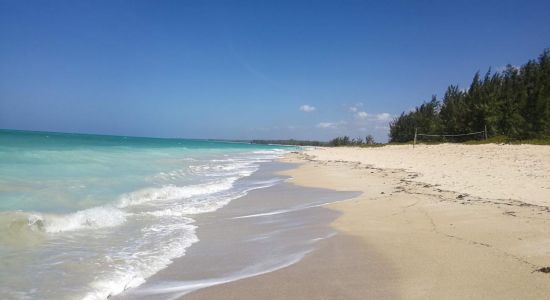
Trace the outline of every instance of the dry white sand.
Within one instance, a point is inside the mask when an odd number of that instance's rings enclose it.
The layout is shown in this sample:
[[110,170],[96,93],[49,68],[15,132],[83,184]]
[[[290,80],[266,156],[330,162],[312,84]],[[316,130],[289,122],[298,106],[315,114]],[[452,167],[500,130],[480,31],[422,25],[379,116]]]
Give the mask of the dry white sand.
[[376,148],[319,148],[307,153],[319,161],[342,160],[350,162],[356,162],[384,169],[400,169],[419,174],[413,181],[440,185],[441,189],[459,192],[485,198],[512,199],[538,205],[550,205],[550,147],[533,145],[498,145],[494,144],[476,145],[445,144],[443,145],[417,145],[414,149],[411,145],[393,146],[388,146]]

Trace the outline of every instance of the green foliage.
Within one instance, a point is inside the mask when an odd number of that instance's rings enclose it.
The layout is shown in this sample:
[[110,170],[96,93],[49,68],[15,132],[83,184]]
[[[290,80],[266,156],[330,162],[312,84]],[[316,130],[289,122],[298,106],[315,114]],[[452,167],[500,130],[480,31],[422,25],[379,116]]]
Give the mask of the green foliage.
[[[457,134],[481,131],[487,126],[488,136],[504,136],[506,140],[529,141],[539,143],[550,139],[550,49],[546,49],[537,60],[532,60],[519,68],[508,65],[504,71],[491,74],[491,69],[482,78],[479,72],[475,74],[468,90],[461,90],[456,86],[449,86],[442,100],[438,101],[436,97],[407,113],[403,113],[390,123],[390,143],[400,143],[412,141],[416,127],[419,133],[430,134]],[[464,141],[480,136],[467,136],[452,141]]]
[[367,135],[364,141],[362,138],[355,138],[351,139],[350,137],[346,136],[338,137],[333,139],[329,142],[329,146],[336,146],[334,147],[341,146],[373,146],[377,145],[372,135]]
[[343,136],[335,138],[329,142],[312,141],[296,140],[292,139],[286,140],[253,140],[249,142],[257,144],[272,144],[285,145],[308,146],[376,146],[381,145],[376,143],[374,137],[371,135],[367,135],[365,139],[359,138],[351,138],[347,136]]
[[440,129],[440,118],[439,113],[440,109],[440,105],[435,96],[432,96],[432,100],[429,102],[425,102],[413,111],[407,114],[403,113],[396,119],[390,123],[390,142],[396,142],[401,143],[409,141],[414,137],[415,128],[422,128],[422,133],[433,132],[438,132]]
[[342,146],[351,145],[351,141],[349,137],[347,136],[342,136],[344,137],[339,137],[335,138],[329,142],[329,145],[334,146]]
[[369,135],[366,136],[365,140],[365,144],[370,145],[371,145],[375,144],[375,140],[373,136],[369,134]]
[[473,145],[484,144],[510,144],[517,145],[521,144],[544,145],[550,145],[550,138],[542,139],[532,139],[520,140],[512,138],[505,136],[500,135],[496,136],[490,138],[486,140],[476,140],[466,141],[465,144]]

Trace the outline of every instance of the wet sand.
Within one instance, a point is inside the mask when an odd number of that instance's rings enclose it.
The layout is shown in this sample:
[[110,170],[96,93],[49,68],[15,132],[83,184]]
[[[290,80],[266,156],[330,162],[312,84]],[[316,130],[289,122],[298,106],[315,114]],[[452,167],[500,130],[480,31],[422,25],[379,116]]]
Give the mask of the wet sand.
[[319,244],[318,249],[293,265],[273,272],[196,291],[182,298],[195,300],[204,299],[328,299],[399,299],[397,291],[386,283],[394,281],[391,265],[383,256],[371,250],[363,245],[360,239],[343,234],[339,234]]
[[[242,198],[236,199],[217,211],[194,216],[197,234],[200,241],[188,248],[186,255],[174,261],[170,266],[151,277],[142,285],[118,295],[112,299],[173,299],[205,288],[209,290],[218,285],[264,274],[287,267],[316,251],[325,240],[331,240],[336,232],[330,225],[341,213],[322,207],[326,203],[345,200],[357,196],[358,192],[341,192],[324,189],[301,187],[290,183],[282,182],[271,187],[252,191]],[[291,164],[267,163],[255,174],[245,180],[272,180],[275,172],[293,168]],[[347,247],[344,249],[362,249],[359,247]],[[278,176],[282,181],[287,177]]]

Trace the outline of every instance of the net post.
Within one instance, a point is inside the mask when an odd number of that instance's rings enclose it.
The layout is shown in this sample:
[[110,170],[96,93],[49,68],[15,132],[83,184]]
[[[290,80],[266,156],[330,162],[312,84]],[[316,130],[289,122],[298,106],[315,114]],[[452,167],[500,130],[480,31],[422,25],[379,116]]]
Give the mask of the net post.
[[413,143],[413,147],[414,149],[417,139],[417,128],[415,128],[415,133]]
[[488,138],[487,129],[486,123],[484,129],[485,140],[489,139]]

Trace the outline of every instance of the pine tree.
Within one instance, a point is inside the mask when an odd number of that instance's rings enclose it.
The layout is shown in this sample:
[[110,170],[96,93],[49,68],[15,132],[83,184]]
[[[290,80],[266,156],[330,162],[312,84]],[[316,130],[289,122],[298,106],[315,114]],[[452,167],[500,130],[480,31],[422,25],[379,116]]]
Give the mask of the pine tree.
[[508,65],[502,73],[497,72],[492,75],[490,69],[482,79],[479,72],[475,74],[467,91],[461,91],[458,86],[450,85],[446,91],[441,103],[433,95],[431,101],[425,102],[411,112],[402,114],[390,123],[390,142],[405,142],[413,140],[415,127],[422,133],[437,134],[457,134],[484,130],[485,125],[489,135],[503,135],[516,139],[543,138],[550,138],[550,49],[545,49],[537,60],[531,60],[520,68]]

